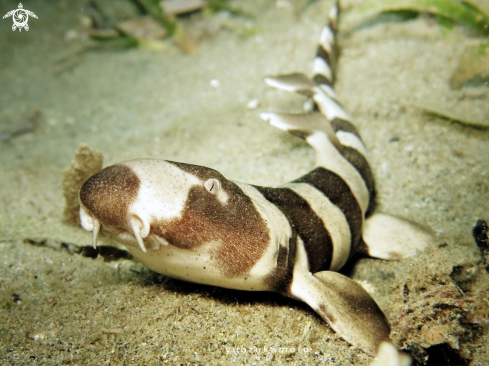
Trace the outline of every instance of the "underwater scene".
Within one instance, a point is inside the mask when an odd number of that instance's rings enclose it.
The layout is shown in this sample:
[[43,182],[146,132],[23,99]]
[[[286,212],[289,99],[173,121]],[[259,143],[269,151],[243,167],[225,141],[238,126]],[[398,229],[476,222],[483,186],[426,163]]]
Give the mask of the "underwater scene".
[[27,0],[0,0],[0,183],[0,365],[264,365],[481,366],[489,363],[489,1],[483,0]]

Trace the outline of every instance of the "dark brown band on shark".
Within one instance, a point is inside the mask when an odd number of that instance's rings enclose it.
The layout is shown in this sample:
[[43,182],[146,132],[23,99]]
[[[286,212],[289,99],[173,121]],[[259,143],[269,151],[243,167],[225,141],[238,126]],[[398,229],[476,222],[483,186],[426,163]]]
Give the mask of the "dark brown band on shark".
[[[340,6],[339,1],[337,1],[335,6],[336,10],[335,15],[334,17],[331,16],[331,12],[330,12],[328,25],[332,32],[334,36],[334,41],[332,45],[333,53],[334,57],[333,62],[335,65],[339,57],[340,51],[337,40],[338,26],[338,21],[340,14],[341,10]],[[335,73],[332,74],[335,75]]]
[[334,80],[329,80],[325,75],[317,73],[313,76],[313,80],[317,83],[320,84],[324,84],[332,86],[334,82]]
[[357,247],[361,239],[362,235],[363,215],[360,207],[355,197],[347,183],[338,175],[322,167],[318,167],[309,173],[291,183],[308,183],[317,189],[322,193],[334,204],[342,211],[349,225],[351,236],[351,254],[355,253]]
[[[318,131],[322,131],[341,154],[359,173],[364,181],[369,193],[369,204],[368,213],[371,213],[374,207],[375,187],[373,175],[370,167],[364,155],[354,148],[346,145],[342,145],[336,134],[334,129],[323,114],[317,113],[298,114],[278,113],[272,113],[273,123],[281,122],[280,127],[301,138],[306,139]],[[336,119],[337,123],[336,128],[339,125],[350,130],[355,129],[348,121]]]
[[137,197],[140,185],[140,180],[132,169],[122,164],[118,164],[107,167],[90,178],[85,182],[80,190],[79,196],[82,203],[103,225],[119,225],[126,220],[125,216],[129,206],[134,202]]
[[375,182],[373,174],[368,162],[363,154],[362,155],[359,151],[352,147],[343,145],[341,153],[359,173],[362,177],[365,183],[369,193],[369,204],[366,211],[366,216],[369,216],[373,211],[376,205],[376,193]]
[[[340,101],[337,98],[337,96],[333,96],[328,94],[328,93],[323,90],[321,90],[321,92],[326,94],[327,98],[333,102],[340,108],[343,110],[344,110],[344,108]],[[313,111],[315,112],[324,113],[322,112],[321,112],[319,107],[316,101],[314,101],[314,106]],[[325,85],[329,85],[331,87],[333,86],[328,84],[324,82],[321,84]],[[320,74],[316,74],[314,77],[318,76],[318,77],[322,76]]]
[[[366,213],[367,218],[372,213],[376,206],[376,193],[375,182],[371,168],[365,156],[356,149],[349,146],[342,145],[341,154],[355,167],[362,177],[366,185],[369,192],[369,204]],[[354,134],[363,144],[363,142],[356,127],[349,121],[339,118],[334,118],[330,123],[335,132],[342,131]]]
[[330,122],[332,127],[335,132],[339,131],[343,131],[351,133],[355,135],[363,142],[359,133],[356,127],[349,121],[336,117]]
[[331,237],[322,220],[312,209],[309,203],[295,192],[288,188],[276,188],[260,187],[254,186],[269,201],[278,207],[285,215],[303,241],[308,255],[310,272],[316,272],[330,268],[333,251],[333,245]]
[[320,44],[317,49],[316,56],[317,57],[322,58],[331,68],[332,55]]
[[329,18],[329,23],[328,25],[335,35],[337,33],[338,29],[338,20],[340,16],[341,8],[338,0],[336,3],[334,6],[335,7],[331,9],[331,11],[336,10],[335,12],[335,16],[334,17],[330,16],[332,15],[330,11]]
[[204,181],[211,178],[216,179],[221,183],[221,187],[228,195],[228,200],[225,205],[213,194],[209,193],[204,186],[195,185],[189,191],[186,202],[180,218],[168,220],[161,219],[151,226],[151,232],[163,238],[171,244],[182,249],[192,250],[194,247],[211,243],[217,243],[216,248],[212,253],[212,259],[226,277],[245,277],[264,254],[270,240],[269,230],[265,222],[249,197],[234,183],[225,179],[219,172],[208,168],[187,164],[170,162],[184,171],[198,177]]
[[325,84],[330,86],[334,85],[336,77],[336,67],[339,51],[336,39],[337,28],[339,12],[339,4],[336,4],[332,10],[329,15],[329,19],[328,24],[324,27],[322,35],[326,33],[330,34],[333,38],[329,45],[331,47],[325,47],[326,45],[322,44],[323,40],[319,43],[316,53],[316,57],[324,60],[324,61],[329,67],[331,71],[331,78],[327,76],[320,73],[314,74],[312,79],[319,84]]
[[331,80],[323,74],[314,74],[313,79],[316,83],[321,84],[334,85],[335,79],[335,54],[331,55],[321,44],[317,47],[316,57],[323,59],[326,64],[330,67],[333,80]]
[[277,264],[272,272],[266,277],[265,282],[269,287],[271,291],[275,291],[284,295],[289,296],[291,292],[290,287],[293,277],[293,273],[296,257],[297,241],[298,237],[295,228],[291,227],[293,232],[289,240],[288,246],[280,246],[277,260]]

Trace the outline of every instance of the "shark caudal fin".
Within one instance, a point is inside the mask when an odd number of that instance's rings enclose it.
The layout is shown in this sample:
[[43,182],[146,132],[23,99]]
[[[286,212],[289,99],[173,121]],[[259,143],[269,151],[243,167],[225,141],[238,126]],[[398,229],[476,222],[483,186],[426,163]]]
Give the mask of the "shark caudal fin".
[[363,238],[364,246],[361,251],[364,254],[381,259],[396,260],[411,257],[424,250],[431,244],[435,242],[436,236],[432,230],[412,221],[402,218],[380,212],[376,212],[366,219],[363,226]]

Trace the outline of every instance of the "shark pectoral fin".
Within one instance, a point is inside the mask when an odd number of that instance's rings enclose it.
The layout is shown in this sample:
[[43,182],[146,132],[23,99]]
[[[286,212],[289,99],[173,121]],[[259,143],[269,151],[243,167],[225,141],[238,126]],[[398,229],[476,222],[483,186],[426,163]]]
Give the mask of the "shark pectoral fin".
[[382,213],[375,213],[365,220],[363,228],[363,240],[366,246],[366,254],[373,257],[390,260],[394,260],[401,259],[413,256],[419,252],[425,250],[429,245],[434,243],[436,236],[433,231],[419,224],[409,220],[394,216]]
[[390,327],[384,314],[369,294],[357,283],[351,279],[338,273],[330,271],[323,271],[313,275],[307,274],[298,282],[294,276],[297,286],[292,285],[291,291],[292,295],[307,303],[344,339],[349,343],[360,348],[371,356],[375,355],[379,346],[382,341],[389,341]]

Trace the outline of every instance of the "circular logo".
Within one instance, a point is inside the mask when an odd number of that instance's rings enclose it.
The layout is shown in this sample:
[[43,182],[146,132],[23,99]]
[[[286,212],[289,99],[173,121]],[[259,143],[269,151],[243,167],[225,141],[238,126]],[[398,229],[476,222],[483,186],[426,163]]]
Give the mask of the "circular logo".
[[12,30],[15,31],[18,27],[19,31],[21,31],[23,27],[27,32],[29,29],[28,22],[29,16],[36,18],[38,16],[31,11],[24,9],[22,3],[19,3],[18,8],[11,11],[4,15],[3,18],[4,19],[8,17],[12,17],[13,21],[13,22]]
[[25,27],[27,25],[28,19],[28,14],[26,10],[24,9],[16,9],[13,14],[13,21],[15,26],[21,28]]

